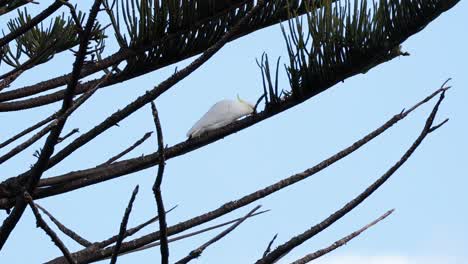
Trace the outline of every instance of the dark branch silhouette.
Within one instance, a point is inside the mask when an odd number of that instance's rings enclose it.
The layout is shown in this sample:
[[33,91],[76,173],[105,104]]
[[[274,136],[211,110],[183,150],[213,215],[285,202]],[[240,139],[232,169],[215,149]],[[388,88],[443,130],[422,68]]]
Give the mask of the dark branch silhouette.
[[57,235],[47,224],[43,219],[38,210],[32,199],[32,198],[26,191],[24,194],[26,202],[28,203],[32,210],[36,218],[37,227],[39,227],[44,230],[44,231],[52,240],[55,244],[62,252],[64,256],[69,264],[73,264],[77,263],[71,256],[69,251],[64,244]]
[[152,188],[155,197],[159,219],[159,228],[161,236],[160,238],[161,244],[160,248],[161,256],[161,264],[169,264],[169,251],[167,233],[167,228],[166,217],[164,208],[164,204],[161,191],[161,186],[163,178],[165,166],[165,150],[163,138],[163,134],[157,109],[154,103],[155,102],[151,102],[151,107],[157,135],[158,147],[158,152],[161,153],[161,157],[159,165],[156,178]]
[[138,184],[134,189],[132,193],[131,197],[129,201],[123,217],[121,222],[119,234],[118,234],[115,247],[114,248],[111,258],[110,264],[115,264],[119,255],[120,247],[127,231],[127,225],[131,211],[133,207],[133,204],[139,189],[139,188]]
[[[122,157],[136,148],[147,140],[152,134],[152,132],[148,132],[144,134],[143,137],[138,140],[131,146],[126,149],[113,157],[112,157],[101,165],[100,166],[108,165],[112,163]],[[49,185],[47,184],[46,184],[44,185]]]
[[59,229],[61,231],[79,244],[83,246],[87,247],[92,245],[92,243],[82,237],[72,230],[68,228],[59,221],[50,213],[44,208],[37,204],[36,205],[43,213],[47,215],[50,219]]
[[294,248],[316,235],[341,218],[365,200],[392,176],[409,158],[419,146],[429,133],[441,126],[439,125],[433,127],[433,123],[441,102],[444,98],[445,92],[442,92],[440,97],[426,121],[425,126],[418,137],[411,146],[397,162],[377,180],[371,185],[363,191],[363,192],[340,209],[324,220],[303,233],[294,237],[287,242],[279,246],[274,250],[256,262],[256,264],[274,263],[276,261]]
[[360,229],[341,239],[335,242],[331,245],[328,247],[318,250],[299,259],[291,263],[292,264],[305,264],[326,254],[344,245],[356,237],[360,235],[360,234],[381,221],[387,217],[394,212],[394,209],[388,211],[384,214],[370,223],[366,225]]
[[224,237],[236,228],[243,222],[259,209],[262,206],[257,206],[253,209],[246,215],[231,226],[222,232],[205,243],[196,249],[191,251],[187,256],[176,262],[176,264],[185,264],[189,262],[194,259],[199,257],[207,247],[223,238]]
[[263,254],[263,258],[264,257],[271,251],[271,248],[278,235],[279,234],[275,234],[268,244],[267,248],[266,249]]

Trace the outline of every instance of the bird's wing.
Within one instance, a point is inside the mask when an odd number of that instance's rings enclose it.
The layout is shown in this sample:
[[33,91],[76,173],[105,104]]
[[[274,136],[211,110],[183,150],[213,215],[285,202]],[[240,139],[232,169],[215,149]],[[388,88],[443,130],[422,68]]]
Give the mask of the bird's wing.
[[187,137],[197,134],[206,130],[207,127],[213,129],[229,123],[240,117],[236,114],[234,110],[236,102],[231,100],[223,100],[218,102],[211,107],[193,126],[187,133]]

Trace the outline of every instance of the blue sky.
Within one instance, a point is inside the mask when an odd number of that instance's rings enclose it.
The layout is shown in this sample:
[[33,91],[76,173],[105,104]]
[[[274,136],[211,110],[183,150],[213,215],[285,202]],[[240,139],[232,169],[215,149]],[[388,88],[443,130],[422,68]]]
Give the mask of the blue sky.
[[[331,227],[291,252],[281,263],[286,263],[325,246],[367,223],[391,208],[397,209],[394,214],[362,235],[316,263],[325,264],[383,263],[394,264],[445,263],[452,264],[468,263],[468,233],[465,188],[468,184],[466,173],[468,140],[467,107],[466,41],[467,1],[462,2],[403,44],[403,49],[412,54],[379,66],[365,74],[352,77],[295,108],[203,148],[170,160],[167,164],[163,187],[165,206],[179,205],[178,209],[168,215],[168,224],[172,225],[209,210],[310,167],[347,146],[382,124],[393,115],[409,107],[435,90],[450,76],[452,86],[441,108],[438,119],[451,118],[445,126],[428,137],[414,155],[384,186],[358,207]],[[258,203],[270,212],[247,221],[227,237],[206,250],[197,263],[249,263],[259,258],[273,235],[278,232],[276,246],[327,217],[363,190],[400,158],[419,133],[434,101],[425,106],[352,155],[308,179],[216,221],[231,219],[244,215]],[[171,146],[184,140],[186,131],[214,102],[238,95],[253,102],[262,94],[261,76],[254,59],[267,52],[272,60],[280,55],[285,60],[287,56],[280,28],[276,25],[242,38],[227,45],[208,62],[157,100],[166,143]],[[91,241],[101,240],[117,233],[126,204],[135,185],[141,185],[130,220],[132,226],[156,215],[156,208],[151,188],[157,169],[151,168],[119,179],[37,202],[68,226]],[[44,176],[52,176],[68,171],[95,166],[128,146],[154,127],[149,107],[145,107],[79,150]],[[72,116],[66,126],[65,133],[77,126],[82,133],[169,76],[177,65],[181,69],[190,59],[180,63],[115,86],[99,90],[96,95]],[[0,255],[2,263],[37,263],[52,259],[61,254],[41,230],[36,228],[32,214],[28,209]],[[0,113],[1,131],[1,140],[6,138],[61,106],[54,104],[49,106],[17,113]],[[17,87],[70,71],[72,58],[66,55],[59,55],[56,63],[37,68],[17,81]],[[43,140],[19,156],[2,165],[2,179],[22,171],[36,160],[31,154],[43,144]],[[171,244],[171,260],[176,261],[222,230],[219,230]],[[119,263],[142,263],[158,261],[159,248],[120,257]],[[155,151],[157,145],[154,135],[147,143],[125,157],[133,157]],[[287,79],[283,71],[280,80],[280,88],[288,89]],[[80,249],[71,240],[63,238],[72,252]],[[32,248],[36,254],[23,254],[23,248]],[[143,231],[148,232],[158,229],[156,223]]]

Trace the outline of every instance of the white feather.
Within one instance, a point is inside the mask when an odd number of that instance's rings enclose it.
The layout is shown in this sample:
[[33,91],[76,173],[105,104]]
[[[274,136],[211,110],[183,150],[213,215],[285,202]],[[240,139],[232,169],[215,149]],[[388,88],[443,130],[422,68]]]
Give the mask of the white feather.
[[187,137],[193,137],[198,136],[202,134],[207,131],[213,130],[227,125],[244,116],[251,114],[254,110],[252,105],[241,100],[231,100],[225,99],[214,104],[193,126],[187,133]]

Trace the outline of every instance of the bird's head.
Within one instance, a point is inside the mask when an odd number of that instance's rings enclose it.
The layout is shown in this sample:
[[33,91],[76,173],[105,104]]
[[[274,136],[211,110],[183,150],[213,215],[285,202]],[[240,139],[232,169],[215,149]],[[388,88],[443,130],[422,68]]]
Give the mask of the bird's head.
[[239,96],[238,94],[237,97],[237,98],[240,103],[246,108],[246,110],[248,113],[249,114],[253,112],[254,112],[254,107],[255,109],[254,105],[249,102],[242,100]]

